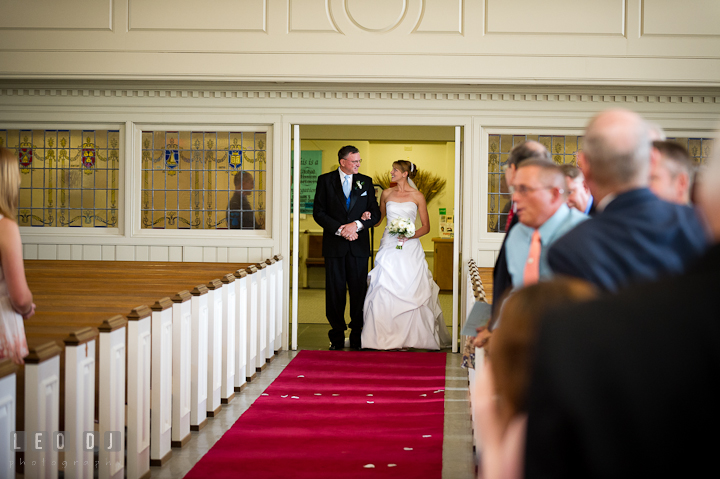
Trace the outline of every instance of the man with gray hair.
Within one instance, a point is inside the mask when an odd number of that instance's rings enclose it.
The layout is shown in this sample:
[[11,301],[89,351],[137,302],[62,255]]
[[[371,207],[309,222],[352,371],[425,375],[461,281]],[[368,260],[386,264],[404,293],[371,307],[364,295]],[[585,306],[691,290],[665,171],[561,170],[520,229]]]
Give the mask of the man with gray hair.
[[[528,415],[524,470],[526,478],[631,477],[702,477],[716,468],[716,456],[720,441],[714,432],[720,429],[716,385],[720,363],[718,340],[720,329],[716,297],[720,278],[720,149],[716,149],[699,185],[698,204],[705,217],[713,246],[683,275],[657,282],[635,285],[616,295],[554,311],[542,319],[532,361],[533,369],[526,403]],[[613,201],[600,216],[581,225],[586,226],[610,213]]]
[[648,189],[651,143],[648,126],[638,114],[625,110],[611,110],[598,114],[588,125],[579,162],[589,188],[597,204],[598,215],[591,221],[584,222],[555,242],[548,254],[548,262],[553,272],[585,279],[607,291],[615,291],[632,283],[657,279],[661,276],[680,273],[703,253],[707,246],[706,234],[695,212],[689,207],[667,203],[659,199]]

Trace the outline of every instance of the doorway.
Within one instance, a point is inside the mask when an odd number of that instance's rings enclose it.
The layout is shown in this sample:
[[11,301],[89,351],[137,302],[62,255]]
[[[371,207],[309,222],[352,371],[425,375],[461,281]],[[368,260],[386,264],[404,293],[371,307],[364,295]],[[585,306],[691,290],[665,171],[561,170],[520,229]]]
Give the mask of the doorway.
[[[325,317],[325,272],[321,249],[322,228],[312,219],[312,204],[317,176],[338,168],[337,152],[344,145],[353,145],[359,149],[363,162],[359,172],[372,177],[378,191],[390,186],[389,172],[394,161],[409,160],[418,168],[419,189],[427,199],[430,227],[430,232],[420,239],[428,266],[441,290],[439,299],[448,329],[453,331],[453,318],[457,318],[458,291],[453,292],[453,276],[457,276],[457,263],[453,261],[454,240],[453,236],[454,216],[460,185],[456,184],[459,165],[457,138],[459,128],[451,126],[375,126],[353,125],[301,125],[299,129],[299,138],[293,138],[291,150],[297,149],[297,140],[300,140],[300,172],[292,177],[299,180],[298,203],[298,218],[291,214],[291,228],[298,253],[292,258],[297,267],[292,279],[291,290],[297,283],[297,307],[297,324],[293,324],[293,344],[302,349],[327,349],[329,345],[327,334],[329,326]],[[372,267],[386,223],[384,218],[371,232],[372,255],[367,269]],[[349,323],[349,314],[346,308],[346,322]],[[294,230],[299,233],[295,239]]]

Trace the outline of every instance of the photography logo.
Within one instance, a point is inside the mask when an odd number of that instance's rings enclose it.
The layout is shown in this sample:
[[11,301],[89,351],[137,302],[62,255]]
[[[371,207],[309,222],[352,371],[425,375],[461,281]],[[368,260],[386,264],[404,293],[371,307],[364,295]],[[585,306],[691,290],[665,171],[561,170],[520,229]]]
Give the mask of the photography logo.
[[[49,432],[45,431],[28,432],[24,431],[12,431],[10,437],[10,441],[11,449],[16,452],[37,451],[75,452],[75,445],[67,442],[67,434],[62,431]],[[100,432],[96,431],[86,431],[82,433],[82,439],[80,447],[83,452],[89,452],[101,449],[108,451],[121,451],[122,445],[121,441],[122,437],[120,431],[107,431],[101,436]]]

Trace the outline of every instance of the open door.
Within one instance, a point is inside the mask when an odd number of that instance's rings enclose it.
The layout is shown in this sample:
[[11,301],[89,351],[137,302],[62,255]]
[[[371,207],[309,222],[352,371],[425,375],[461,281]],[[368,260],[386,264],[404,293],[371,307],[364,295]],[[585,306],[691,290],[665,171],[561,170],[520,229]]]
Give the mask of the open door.
[[[301,152],[305,146],[306,152],[291,155],[293,185],[299,185],[309,178],[307,170],[301,175],[303,165],[301,156],[307,160],[315,153],[326,152],[319,158],[323,174],[332,166],[330,160],[337,148],[346,144],[358,146],[369,157],[363,167],[368,170],[362,171],[387,187],[383,175],[393,159],[419,159],[422,165],[432,165],[429,170],[447,179],[449,195],[437,196],[434,204],[437,208],[431,214],[431,224],[435,233],[427,235],[424,248],[429,256],[433,250],[434,236],[443,236],[443,243],[452,248],[452,255],[444,247],[443,272],[442,303],[447,326],[451,328],[452,352],[459,352],[458,338],[461,325],[459,301],[461,293],[459,276],[462,227],[459,221],[455,221],[453,238],[445,237],[438,221],[438,210],[444,216],[446,207],[456,219],[462,218],[461,209],[462,127],[449,125],[429,126],[388,125],[382,126],[339,124],[329,125],[303,124],[304,144],[301,140],[300,125],[291,125],[292,152]],[[308,347],[308,336],[311,349],[319,349],[319,322],[308,316],[308,311],[324,320],[324,307],[317,303],[317,294],[309,292],[319,290],[321,268],[313,267],[311,276],[308,261],[318,255],[310,254],[311,239],[317,239],[317,227],[307,210],[307,192],[295,186],[292,191],[291,250],[292,269],[291,276],[291,321],[289,346],[296,351],[300,343],[304,348]],[[380,223],[372,249],[377,251],[384,223]],[[435,273],[437,252],[429,260]],[[318,306],[308,310],[309,300]],[[327,322],[323,322],[323,336],[328,328]]]

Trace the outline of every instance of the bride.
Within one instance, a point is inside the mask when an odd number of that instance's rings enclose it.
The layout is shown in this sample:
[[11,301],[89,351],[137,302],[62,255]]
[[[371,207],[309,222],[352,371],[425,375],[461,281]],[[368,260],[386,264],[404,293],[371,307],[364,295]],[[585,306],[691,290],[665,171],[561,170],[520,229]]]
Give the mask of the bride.
[[[396,186],[383,191],[380,200],[381,219],[387,215],[387,224],[397,218],[409,219],[414,224],[418,212],[422,225],[411,238],[397,237],[390,235],[386,227],[375,261],[375,267],[368,273],[368,288],[364,306],[364,324],[362,332],[362,347],[382,350],[408,348],[439,349],[450,345],[450,340],[438,299],[439,288],[432,279],[419,238],[430,231],[427,207],[424,195],[415,188],[412,179],[417,172],[415,165],[409,161],[402,160],[392,163],[391,180]],[[402,249],[395,248],[402,243]]]

